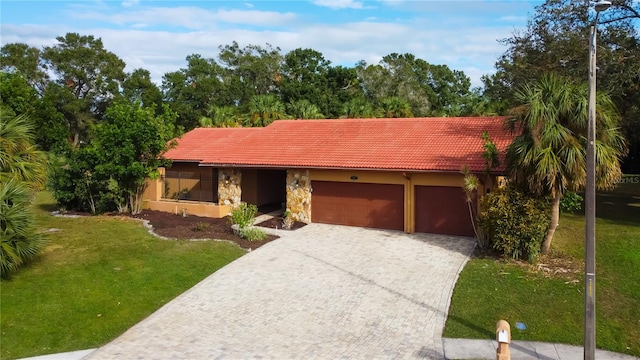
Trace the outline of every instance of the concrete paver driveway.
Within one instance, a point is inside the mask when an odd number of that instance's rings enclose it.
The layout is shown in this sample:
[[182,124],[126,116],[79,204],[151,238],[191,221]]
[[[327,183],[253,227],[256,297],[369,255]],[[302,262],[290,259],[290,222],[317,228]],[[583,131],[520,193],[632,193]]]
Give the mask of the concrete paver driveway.
[[291,358],[316,359],[363,358],[444,358],[441,336],[451,293],[459,271],[468,258],[474,244],[473,239],[424,234],[410,235],[399,232],[317,224],[311,224],[292,232],[279,232],[281,239],[272,242],[224,267],[169,303],[110,343],[90,354],[88,359],[210,359]]

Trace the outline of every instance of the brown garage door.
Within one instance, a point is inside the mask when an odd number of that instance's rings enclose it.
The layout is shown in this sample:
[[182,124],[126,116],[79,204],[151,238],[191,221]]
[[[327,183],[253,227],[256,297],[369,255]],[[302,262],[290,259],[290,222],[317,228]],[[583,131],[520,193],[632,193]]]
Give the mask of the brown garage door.
[[400,230],[404,230],[404,208],[403,204],[404,192],[403,185],[360,183],[329,182],[324,181],[312,181],[312,222],[376,228]]
[[475,236],[469,215],[468,205],[465,200],[464,191],[458,187],[428,186],[415,186],[415,196],[416,202],[415,207],[416,231],[421,232],[465,236]]

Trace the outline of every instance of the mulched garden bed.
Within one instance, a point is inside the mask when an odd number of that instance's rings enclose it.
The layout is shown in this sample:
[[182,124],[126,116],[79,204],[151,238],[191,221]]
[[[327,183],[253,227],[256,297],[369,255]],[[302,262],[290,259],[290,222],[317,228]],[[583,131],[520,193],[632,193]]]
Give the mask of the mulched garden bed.
[[[152,210],[144,210],[139,214],[130,217],[147,220],[153,228],[153,232],[159,235],[167,238],[188,240],[193,239],[211,239],[232,241],[242,248],[254,250],[265,244],[280,237],[268,234],[264,240],[260,241],[249,241],[234,234],[227,217],[221,218],[216,218],[202,217],[191,215],[185,217],[171,213]],[[282,220],[279,216],[255,225],[257,226],[281,230],[282,228]],[[92,216],[91,214],[80,212],[69,211],[61,213],[61,215],[68,216]],[[298,229],[307,224],[300,222],[294,222],[291,231]],[[122,216],[122,214],[114,213],[103,215]],[[269,211],[259,211],[259,215]]]
[[[258,226],[265,227],[275,229],[279,229],[277,230],[283,229],[282,219],[278,217],[273,218],[255,225]],[[296,230],[308,224],[301,222],[294,222],[290,230]]]
[[185,217],[171,213],[151,210],[144,210],[139,214],[132,217],[147,220],[148,220],[153,227],[153,231],[157,234],[165,237],[179,239],[214,239],[231,241],[237,244],[242,248],[254,250],[265,244],[278,238],[277,236],[269,235],[262,241],[249,241],[235,235],[232,230],[227,218],[212,218],[189,215]]

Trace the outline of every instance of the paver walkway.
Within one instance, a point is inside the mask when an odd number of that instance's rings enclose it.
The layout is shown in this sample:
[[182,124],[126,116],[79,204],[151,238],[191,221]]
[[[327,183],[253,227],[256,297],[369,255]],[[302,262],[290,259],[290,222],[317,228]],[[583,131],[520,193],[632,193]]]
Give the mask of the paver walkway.
[[474,245],[472,239],[423,234],[409,235],[399,232],[317,224],[311,224],[292,232],[279,231],[280,238],[242,257],[213,274],[108,344],[89,355],[88,359],[200,359],[302,358],[306,359],[375,358],[444,358],[441,335],[453,286]]

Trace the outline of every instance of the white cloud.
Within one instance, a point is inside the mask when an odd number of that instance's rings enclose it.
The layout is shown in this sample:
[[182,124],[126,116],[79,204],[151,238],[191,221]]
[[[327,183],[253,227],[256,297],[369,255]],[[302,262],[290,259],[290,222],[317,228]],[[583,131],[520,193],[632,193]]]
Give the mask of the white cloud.
[[362,1],[346,0],[316,0],[312,2],[319,6],[327,7],[333,9],[345,9],[349,8],[354,9],[361,9],[364,7]]
[[[447,17],[444,22],[440,17],[415,17],[402,20],[382,20],[382,15],[368,17],[366,21],[341,22],[307,21],[312,17],[306,17],[288,12],[222,9],[211,10],[195,7],[166,7],[142,8],[139,3],[134,9],[117,7],[96,11],[86,6],[75,13],[76,19],[91,20],[87,22],[64,19],[66,24],[18,25],[5,22],[1,25],[2,43],[23,42],[36,47],[55,44],[55,38],[71,31],[102,38],[105,48],[119,56],[127,63],[127,72],[139,67],[149,70],[154,81],[160,85],[163,74],[186,67],[185,56],[196,53],[206,58],[218,58],[218,46],[237,41],[241,47],[251,44],[263,46],[268,43],[281,48],[283,54],[296,48],[310,48],[320,52],[335,65],[352,66],[361,59],[370,64],[378,63],[382,57],[391,53],[410,53],[432,64],[445,64],[454,70],[463,70],[472,80],[473,86],[481,86],[480,75],[494,72],[494,63],[506,48],[496,41],[510,36],[514,28],[514,23],[504,22],[497,26]],[[171,31],[167,25],[182,28],[179,32]]]
[[135,24],[138,28],[142,24],[149,26],[173,26],[191,29],[213,29],[221,23],[242,24],[257,26],[273,26],[287,24],[295,20],[297,16],[292,12],[282,13],[271,11],[241,10],[228,10],[220,9],[216,11],[211,11],[197,7],[156,7],[112,13],[104,11],[96,11],[92,8],[86,7],[81,9],[77,7],[67,15],[71,18],[112,23],[121,26]]
[[138,5],[140,1],[138,0],[126,0],[121,3],[121,6],[126,8],[131,7]]

